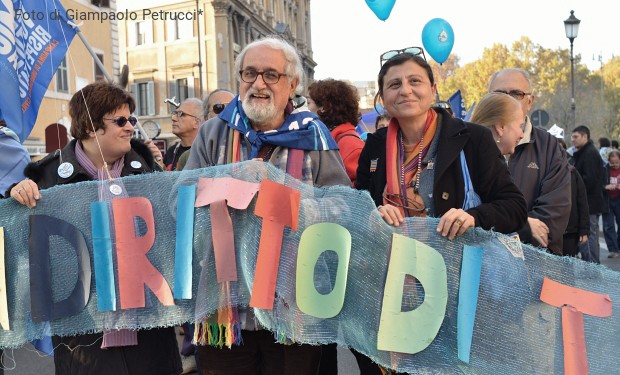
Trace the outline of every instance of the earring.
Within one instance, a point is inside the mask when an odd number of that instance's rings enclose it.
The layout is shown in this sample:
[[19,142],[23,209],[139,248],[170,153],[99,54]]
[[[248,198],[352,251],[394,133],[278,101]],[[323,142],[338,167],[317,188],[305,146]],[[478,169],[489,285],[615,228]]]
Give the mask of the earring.
[[501,140],[501,135],[499,135],[499,137],[496,141],[496,143],[498,143],[499,144]]

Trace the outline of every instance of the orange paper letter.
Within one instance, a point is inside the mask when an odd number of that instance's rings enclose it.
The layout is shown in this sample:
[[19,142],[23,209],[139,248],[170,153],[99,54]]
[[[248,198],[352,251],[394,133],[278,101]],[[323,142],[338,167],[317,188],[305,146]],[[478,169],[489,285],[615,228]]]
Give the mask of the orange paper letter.
[[[161,273],[151,264],[146,255],[153,245],[155,238],[154,218],[150,201],[142,197],[116,199],[112,201],[116,239],[116,246],[118,265],[118,274],[120,298],[120,304],[122,309],[145,307],[144,285],[147,285],[164,305],[174,305],[171,289]],[[142,220],[146,227],[145,233],[140,233],[136,218]]]
[[583,314],[601,317],[610,317],[612,312],[612,303],[609,296],[579,289],[562,284],[545,277],[543,283],[540,300],[553,306],[562,308],[562,322],[564,357],[564,374],[569,375],[588,374],[587,356],[585,340]]
[[258,255],[251,295],[250,306],[269,310],[273,308],[283,235],[285,226],[291,227],[295,231],[297,230],[300,201],[300,192],[269,180],[263,180],[260,189],[255,210],[255,214],[263,219]]

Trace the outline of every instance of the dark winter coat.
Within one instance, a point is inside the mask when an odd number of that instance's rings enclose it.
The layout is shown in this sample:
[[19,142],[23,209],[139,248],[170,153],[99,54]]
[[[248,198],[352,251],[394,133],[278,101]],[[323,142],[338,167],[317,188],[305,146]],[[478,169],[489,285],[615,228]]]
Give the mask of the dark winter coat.
[[[462,170],[459,156],[461,149],[464,151],[475,192],[481,197],[482,205],[466,211],[475,218],[476,225],[485,229],[493,229],[504,234],[514,232],[525,225],[527,219],[526,202],[518,188],[514,184],[489,129],[472,123],[466,123],[459,119],[452,118],[445,110],[437,109],[441,123],[438,142],[433,185],[433,201],[436,215],[441,216],[452,208],[461,208],[465,197]],[[369,135],[359,160],[357,173],[356,188],[369,191],[376,205],[383,205],[382,195],[387,182],[386,171],[386,149],[387,127]],[[376,160],[376,168],[371,169],[371,162]]]
[[580,174],[585,184],[590,214],[601,214],[604,210],[604,168],[602,160],[598,151],[591,140],[582,147],[573,153],[573,158],[574,166]]

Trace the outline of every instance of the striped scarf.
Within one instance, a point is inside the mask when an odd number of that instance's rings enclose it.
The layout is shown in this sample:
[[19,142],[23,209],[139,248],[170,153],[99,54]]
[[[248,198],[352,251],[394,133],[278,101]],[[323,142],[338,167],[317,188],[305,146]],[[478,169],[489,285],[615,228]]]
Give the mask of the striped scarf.
[[[429,109],[423,132],[422,154],[419,158],[420,141],[414,145],[413,150],[406,158],[404,147],[402,140],[400,126],[397,119],[393,117],[388,126],[388,130],[386,142],[386,172],[387,176],[386,192],[391,195],[393,201],[404,206],[408,206],[406,199],[402,199],[403,196],[415,200],[421,200],[421,198],[415,199],[417,194],[410,188],[411,182],[415,180],[423,168],[418,165],[419,159],[424,160],[429,150],[437,129],[437,115],[434,110]],[[406,210],[402,207],[398,207],[402,214],[406,216],[415,216],[408,210]],[[384,197],[384,204],[390,204],[385,199]]]

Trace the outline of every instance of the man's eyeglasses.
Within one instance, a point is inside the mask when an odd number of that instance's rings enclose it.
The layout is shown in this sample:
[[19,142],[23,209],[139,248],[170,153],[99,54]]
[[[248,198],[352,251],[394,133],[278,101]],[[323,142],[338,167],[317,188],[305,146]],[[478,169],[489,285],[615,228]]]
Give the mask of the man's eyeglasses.
[[120,127],[124,127],[127,122],[129,122],[132,126],[136,126],[137,120],[135,117],[131,116],[128,118],[121,116],[122,117],[114,118],[103,118],[103,120],[107,120],[112,122],[115,124]]
[[176,110],[171,112],[171,116],[176,116],[179,118],[181,118],[185,116],[189,116],[199,120],[201,119],[198,117],[182,111],[180,110]]
[[400,54],[407,54],[415,56],[421,56],[426,62],[426,58],[423,49],[420,47],[406,47],[408,48],[387,51],[380,55],[380,64],[382,67],[384,63],[394,57]]
[[212,112],[216,114],[220,114],[224,109],[228,103],[217,103],[219,104],[214,104],[212,107]]
[[283,74],[278,72],[274,70],[258,71],[254,69],[246,69],[239,71],[241,80],[247,83],[254,83],[259,75],[262,76],[263,81],[267,84],[277,84],[282,76],[288,76],[287,74]]
[[529,93],[524,92],[520,90],[512,90],[508,91],[502,90],[494,90],[493,92],[499,93],[503,93],[509,95],[518,100],[522,100],[525,96],[528,96],[532,94],[531,92]]
[[[424,212],[426,209],[424,203],[420,197],[420,201],[413,200],[407,197],[401,196],[403,195],[384,192],[383,195],[383,199],[390,204],[394,206],[404,208],[406,211],[407,209],[418,213]],[[404,203],[398,203],[402,201]]]

